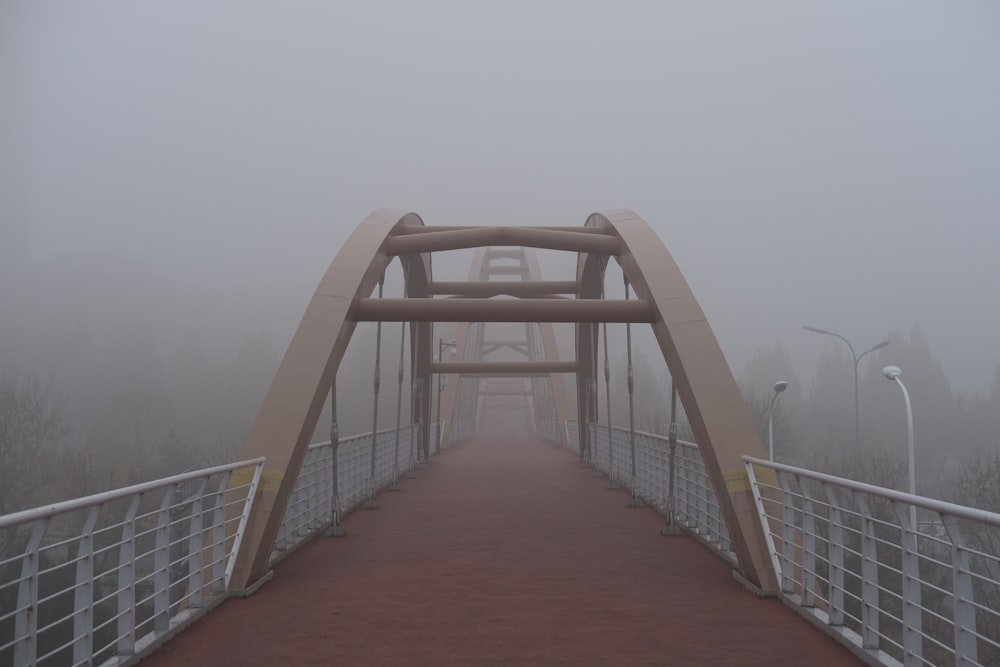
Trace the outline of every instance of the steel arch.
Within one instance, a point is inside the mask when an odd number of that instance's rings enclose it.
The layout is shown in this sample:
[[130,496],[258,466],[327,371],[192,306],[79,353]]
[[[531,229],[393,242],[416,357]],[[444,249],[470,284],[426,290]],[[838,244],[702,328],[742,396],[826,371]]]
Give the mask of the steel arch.
[[[577,252],[576,299],[600,299],[604,265],[614,256],[637,294],[649,306],[649,320],[678,391],[726,517],[733,544],[744,577],[765,589],[773,589],[774,581],[741,455],[764,455],[755,426],[711,328],[671,255],[654,231],[635,213],[625,210],[591,215],[583,228],[426,228],[417,214],[379,210],[364,220],[341,248],[320,283],[282,361],[246,441],[243,457],[267,456],[267,465],[233,579],[235,589],[244,589],[263,577],[281,515],[330,387],[362,311],[361,303],[370,295],[389,262],[397,255],[404,260],[407,298],[430,298],[435,292],[431,270],[431,251],[507,243]],[[593,354],[596,317],[587,318],[574,303],[572,317],[577,319],[577,401],[581,422],[593,415],[594,393],[587,390],[588,382],[596,379],[596,363]],[[411,322],[411,362],[414,381],[429,389],[431,366],[431,322]],[[429,438],[430,391],[416,391],[413,397],[413,414],[420,418],[425,456]],[[468,298],[470,309],[484,305],[475,298]],[[449,413],[454,395],[444,396]],[[553,313],[560,303],[553,298]]]

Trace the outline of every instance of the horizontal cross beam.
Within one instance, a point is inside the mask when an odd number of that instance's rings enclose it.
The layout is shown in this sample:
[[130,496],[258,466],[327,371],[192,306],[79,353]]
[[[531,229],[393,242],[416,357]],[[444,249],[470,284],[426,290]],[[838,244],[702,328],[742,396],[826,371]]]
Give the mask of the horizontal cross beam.
[[576,230],[571,231],[522,227],[486,227],[393,236],[384,242],[382,249],[386,254],[392,256],[492,246],[515,246],[618,256],[623,248],[618,238],[602,234],[582,233]]
[[494,390],[489,389],[485,390],[481,390],[477,393],[482,396],[520,396],[533,395],[533,391],[528,389],[514,390]]
[[475,281],[461,282],[436,281],[429,284],[429,292],[433,295],[453,295],[469,297],[482,297],[486,298],[501,295],[507,295],[517,297],[526,297],[565,294],[576,294],[578,290],[578,285],[576,281]]
[[[394,236],[415,235],[431,233],[462,231],[484,228],[480,226],[439,226],[431,225],[417,226],[399,226],[394,232]],[[612,232],[607,228],[602,226],[579,227],[575,226],[526,226],[517,228],[550,231],[612,236]]]
[[629,323],[653,323],[654,311],[650,303],[640,300],[576,299],[454,299],[406,298],[402,299],[359,299],[352,317],[353,321],[430,322],[557,322],[582,323],[588,322]]
[[498,374],[513,375],[563,373],[575,373],[578,369],[577,361],[502,362],[459,361],[452,362],[432,362],[430,367],[431,373],[490,375]]

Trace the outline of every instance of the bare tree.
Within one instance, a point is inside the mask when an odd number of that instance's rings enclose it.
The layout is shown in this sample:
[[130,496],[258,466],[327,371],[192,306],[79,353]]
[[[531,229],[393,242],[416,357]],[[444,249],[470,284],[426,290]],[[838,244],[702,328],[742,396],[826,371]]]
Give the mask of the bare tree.
[[63,416],[63,406],[58,397],[52,395],[49,388],[41,386],[35,378],[12,375],[0,375],[0,514],[5,514],[32,506],[45,500],[48,485],[54,477],[50,464],[60,440],[68,431]]

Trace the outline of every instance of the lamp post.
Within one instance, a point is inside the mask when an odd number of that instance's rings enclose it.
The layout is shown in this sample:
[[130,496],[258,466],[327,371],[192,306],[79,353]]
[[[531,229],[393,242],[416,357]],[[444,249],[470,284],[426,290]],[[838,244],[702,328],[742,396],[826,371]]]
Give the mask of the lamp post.
[[[436,418],[438,433],[439,449],[441,445],[442,430],[441,425],[441,393],[443,390],[442,375],[439,371],[437,375],[437,395]],[[441,338],[439,338],[439,348],[437,358],[438,361],[443,361],[443,352],[445,348],[451,347],[453,355],[456,342],[446,342]]]
[[[900,388],[903,394],[906,408],[907,417],[908,439],[908,463],[909,493],[915,496],[915,472],[914,439],[913,421],[911,403],[907,389],[900,379],[901,375],[901,369],[896,366],[887,366],[882,369],[885,377],[895,382]],[[916,530],[916,507],[911,504],[910,509],[911,530]]]
[[788,386],[788,381],[778,381],[772,387],[774,394],[770,402],[768,413],[768,446],[769,460],[774,462],[773,431],[773,413],[775,405],[780,395]]
[[865,351],[861,355],[857,355],[851,343],[843,336],[837,333],[816,327],[806,326],[802,328],[810,332],[834,336],[840,339],[846,343],[852,355],[854,363],[854,392],[855,414],[855,438],[856,450],[860,450],[859,398],[858,383],[858,369],[860,360],[869,353],[882,348],[890,344],[890,341],[886,340],[879,343]]

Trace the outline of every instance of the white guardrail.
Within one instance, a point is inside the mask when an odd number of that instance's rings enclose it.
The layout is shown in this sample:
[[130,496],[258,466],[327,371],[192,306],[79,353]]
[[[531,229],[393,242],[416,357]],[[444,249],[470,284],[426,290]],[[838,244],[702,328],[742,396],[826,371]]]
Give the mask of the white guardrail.
[[[312,445],[308,449],[280,525],[271,559],[273,564],[331,524],[335,501],[338,514],[342,516],[364,502],[368,498],[372,445],[372,434],[368,433],[341,439],[335,449],[329,441]],[[380,490],[392,484],[397,476],[401,476],[413,470],[419,462],[418,453],[418,426],[415,424],[398,429],[389,429],[377,432],[375,454],[375,491]],[[439,452],[441,422],[432,422],[430,432],[431,454]],[[333,459],[334,451],[337,457],[335,468]],[[334,487],[335,471],[337,483]]]
[[[127,665],[162,642],[176,627],[190,622],[226,598],[236,558],[265,460],[261,458],[197,471],[0,517],[0,665]],[[272,564],[331,524],[335,503],[341,516],[368,498],[373,436],[368,434],[341,439],[336,449],[329,442],[310,445],[285,510],[271,558]],[[376,433],[374,489],[378,491],[418,465],[417,432],[416,425]],[[431,428],[431,454],[439,450],[440,428],[436,421]]]
[[193,472],[0,517],[0,665],[57,665],[122,664],[152,645],[174,627],[202,614],[225,596],[234,565],[264,460],[260,458]]
[[[695,443],[678,440],[673,464],[674,480],[674,493],[673,502],[675,521],[683,528],[694,535],[735,567],[737,563],[723,515],[699,450]],[[636,470],[636,491],[642,500],[666,515],[670,506],[670,484],[671,464],[668,437],[635,430]],[[591,440],[595,443],[596,459],[594,465],[624,488],[629,488],[631,477],[631,450],[628,429],[591,424]],[[567,443],[570,449],[579,453],[579,423],[574,420],[566,420]]]
[[1000,515],[754,458],[743,457],[784,600],[871,659],[884,664],[922,665],[1000,665]]

